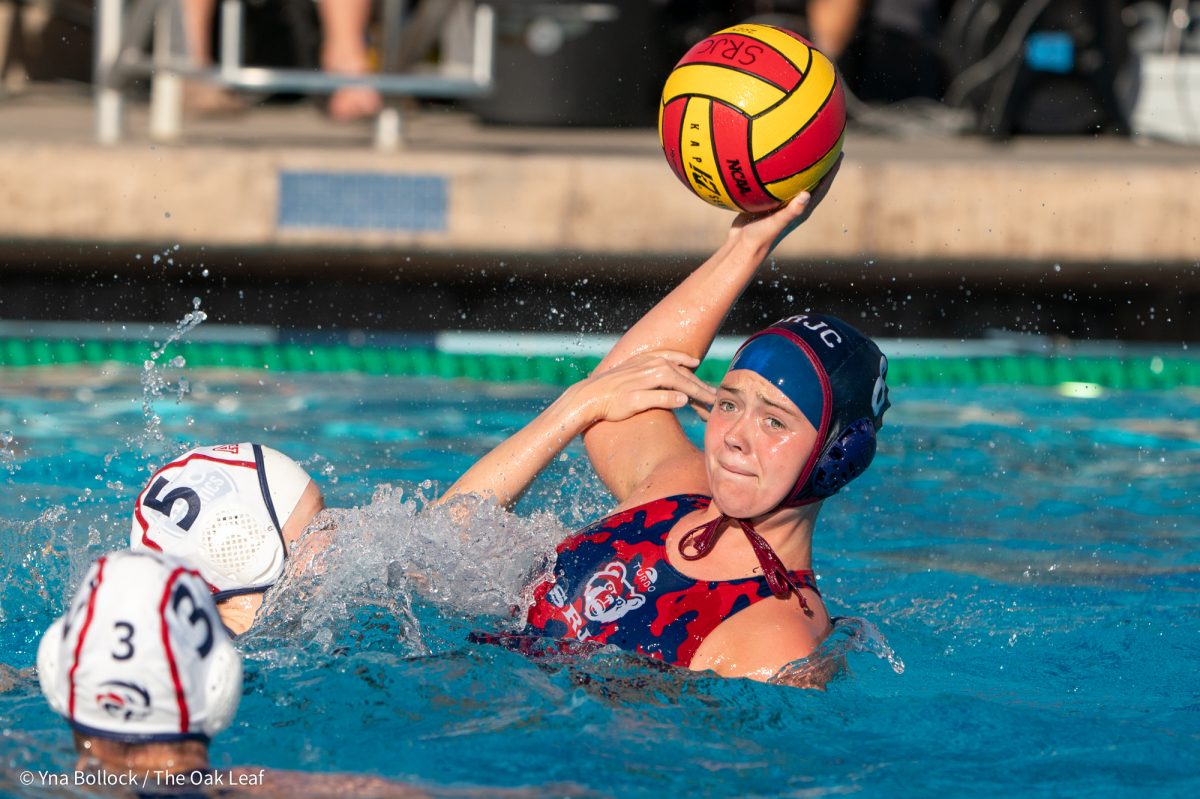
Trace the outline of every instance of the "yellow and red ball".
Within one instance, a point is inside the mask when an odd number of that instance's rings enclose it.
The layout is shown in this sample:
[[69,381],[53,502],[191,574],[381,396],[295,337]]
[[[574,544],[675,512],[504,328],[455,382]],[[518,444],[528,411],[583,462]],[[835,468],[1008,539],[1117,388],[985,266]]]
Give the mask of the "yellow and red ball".
[[659,114],[659,134],[667,160],[677,177],[700,198],[721,208],[756,213],[776,208],[803,191],[810,190],[832,167],[842,149],[846,120],[844,95],[833,63],[804,38],[785,29],[759,24],[742,24],[719,31],[696,44],[681,59],[665,82]]

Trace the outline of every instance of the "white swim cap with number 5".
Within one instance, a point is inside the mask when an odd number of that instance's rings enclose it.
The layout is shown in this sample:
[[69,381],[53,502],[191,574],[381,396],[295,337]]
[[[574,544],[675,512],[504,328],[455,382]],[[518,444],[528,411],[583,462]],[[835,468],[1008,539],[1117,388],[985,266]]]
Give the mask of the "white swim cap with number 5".
[[158,551],[179,557],[193,565],[212,588],[218,601],[238,594],[260,592],[270,587],[282,574],[287,553],[282,531],[311,479],[295,461],[269,447],[248,443],[194,448],[156,472],[136,501],[131,532],[132,549]]
[[80,733],[131,743],[210,738],[228,726],[236,713],[242,690],[242,661],[225,632],[205,581],[183,561],[156,553],[123,551],[102,556],[88,571],[65,615],[56,620],[42,636],[37,655],[38,678],[47,701]]

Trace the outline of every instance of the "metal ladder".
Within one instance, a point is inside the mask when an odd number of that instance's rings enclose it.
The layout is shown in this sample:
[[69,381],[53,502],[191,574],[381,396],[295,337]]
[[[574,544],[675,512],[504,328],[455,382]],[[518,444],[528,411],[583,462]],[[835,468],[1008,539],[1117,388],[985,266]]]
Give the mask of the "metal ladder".
[[[484,95],[492,90],[495,14],[491,5],[470,0],[423,0],[407,19],[402,0],[382,0],[381,73],[346,75],[309,70],[253,67],[242,64],[244,20],[242,0],[220,0],[221,47],[215,67],[198,69],[187,57],[181,22],[181,0],[98,0],[96,7],[95,137],[102,144],[117,144],[124,135],[125,92],[132,78],[151,77],[149,137],[159,141],[177,140],[183,133],[183,79],[197,79],[233,89],[310,94],[330,93],[344,86],[367,86],[392,96],[458,98]],[[401,143],[401,114],[396,104],[388,104],[376,121],[375,143],[379,149],[396,149]],[[416,71],[414,63],[440,34],[441,58],[436,72]],[[152,39],[150,54],[144,51]]]

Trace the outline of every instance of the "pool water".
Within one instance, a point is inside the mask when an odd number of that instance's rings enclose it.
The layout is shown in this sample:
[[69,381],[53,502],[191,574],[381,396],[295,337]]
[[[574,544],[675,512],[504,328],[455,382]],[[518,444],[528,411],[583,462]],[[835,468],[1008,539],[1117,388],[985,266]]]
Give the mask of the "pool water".
[[95,556],[128,543],[130,502],[155,463],[192,445],[256,439],[296,456],[320,480],[340,532],[307,572],[290,575],[269,595],[262,623],[240,643],[247,659],[245,692],[238,718],[212,745],[213,764],[356,772],[416,783],[437,795],[490,787],[527,788],[534,796],[697,797],[1018,795],[1107,797],[1200,795],[1200,500],[1200,393],[1107,393],[1085,399],[1030,388],[895,390],[876,465],[822,510],[814,564],[831,611],[847,618],[823,656],[844,656],[846,669],[822,692],[692,674],[611,652],[541,662],[467,638],[475,630],[510,629],[528,581],[545,569],[558,538],[605,511],[609,503],[578,445],[571,447],[512,514],[476,507],[464,528],[422,503],[553,397],[547,387],[336,376],[165,372],[157,382],[134,370],[14,370],[0,374],[0,724],[5,795],[42,795],[15,780],[21,769],[68,770],[73,762],[69,731],[41,700],[33,670],[37,640]]

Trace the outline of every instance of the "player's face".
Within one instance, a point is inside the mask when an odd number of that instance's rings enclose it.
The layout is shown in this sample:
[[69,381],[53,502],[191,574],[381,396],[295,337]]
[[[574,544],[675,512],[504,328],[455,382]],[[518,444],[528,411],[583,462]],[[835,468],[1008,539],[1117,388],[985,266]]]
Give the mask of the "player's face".
[[288,553],[288,561],[285,571],[285,579],[292,579],[304,573],[332,547],[337,525],[328,513],[317,520],[318,514],[325,508],[323,499],[315,482],[310,481],[297,504],[283,531]]
[[732,370],[722,379],[705,431],[705,460],[712,494],[720,511],[736,518],[754,518],[774,509],[787,497],[817,441],[817,430],[781,391],[754,371]]
[[324,508],[323,498],[319,488],[315,482],[310,480],[282,530],[283,539],[290,555],[295,542],[299,539],[318,512]]

